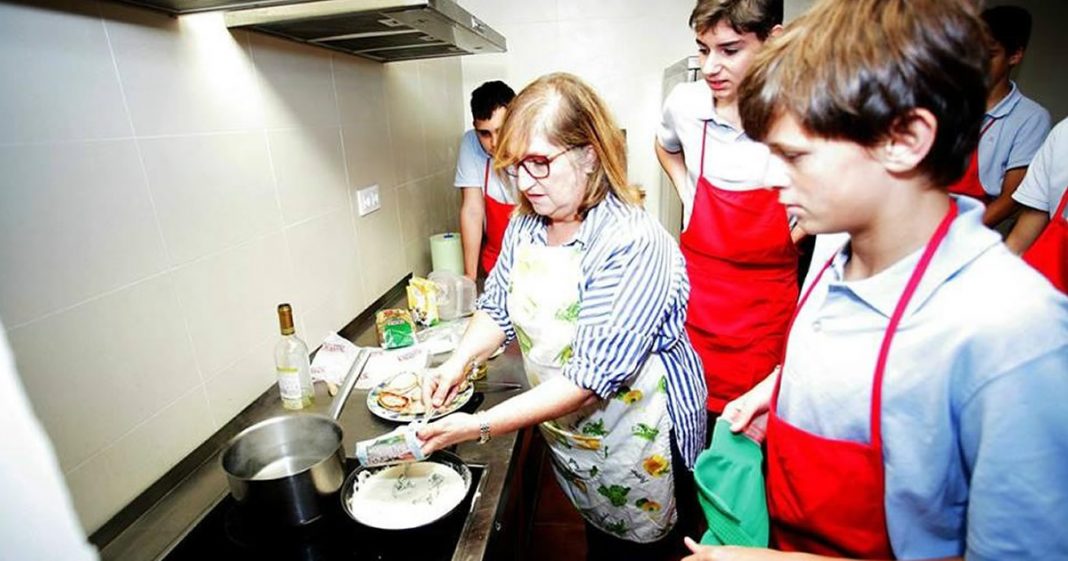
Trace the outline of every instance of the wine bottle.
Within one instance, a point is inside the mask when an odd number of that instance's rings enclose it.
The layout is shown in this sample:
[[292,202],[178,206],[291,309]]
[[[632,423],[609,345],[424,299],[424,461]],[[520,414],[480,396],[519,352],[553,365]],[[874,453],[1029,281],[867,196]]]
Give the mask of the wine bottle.
[[310,375],[310,364],[308,347],[295,333],[291,305],[284,303],[278,306],[278,317],[282,337],[275,348],[275,359],[280,395],[285,409],[297,410],[311,406],[314,401],[314,392]]

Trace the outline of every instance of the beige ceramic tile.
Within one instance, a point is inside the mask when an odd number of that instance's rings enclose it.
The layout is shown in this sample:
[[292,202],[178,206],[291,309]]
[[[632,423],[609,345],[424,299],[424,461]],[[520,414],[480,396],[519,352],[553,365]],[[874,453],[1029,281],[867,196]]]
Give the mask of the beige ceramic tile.
[[339,125],[339,120],[332,73],[330,51],[252,32],[249,36],[255,68],[259,76],[267,126],[272,128],[313,127],[335,127]]
[[131,131],[107,39],[96,2],[51,0],[33,6],[14,3],[0,3],[0,75],[5,76],[0,85],[0,143],[110,138],[130,135]]
[[426,277],[432,269],[431,253],[428,244],[417,242],[406,244],[405,251],[405,255],[410,269],[415,276]]
[[410,154],[403,153],[394,155],[388,136],[382,136],[374,129],[362,127],[346,127],[342,132],[346,166],[350,187],[363,187],[375,184],[392,187],[395,183],[394,174],[394,160],[405,162]]
[[277,182],[279,199],[285,225],[293,224],[330,211],[347,208],[348,200],[344,159],[339,128],[305,128],[269,131],[268,136],[274,173]]
[[424,128],[425,113],[429,108],[422,98],[421,80],[418,61],[392,63],[385,67],[385,88],[391,145],[395,156],[394,163],[395,177],[398,184],[404,183],[425,177],[428,169]]
[[342,125],[346,127],[365,128],[370,129],[370,133],[386,139],[388,133],[388,125],[386,117],[386,101],[384,89],[384,65],[350,55],[332,54],[335,88]]
[[175,297],[174,286],[168,277],[160,276],[8,332],[26,389],[55,446],[61,465],[67,470],[108,446],[131,429],[201,383],[181,310]]
[[301,303],[301,308],[297,310],[298,314],[321,305],[343,287],[357,290],[362,294],[359,269],[362,263],[358,256],[349,208],[342,208],[288,228],[286,233],[293,260],[293,276],[295,280],[295,300]]
[[217,424],[221,426],[229,421],[277,382],[273,353],[277,338],[273,338],[254,346],[231,366],[224,369],[207,381],[205,385],[212,416]]
[[508,53],[497,54],[461,57],[462,74],[459,94],[462,108],[462,128],[466,130],[472,127],[472,116],[469,105],[471,92],[485,81],[500,80],[508,84],[517,94],[525,83],[513,78],[508,65],[509,57]]
[[261,97],[247,45],[247,32],[232,32],[225,27],[221,11],[172,18],[157,12],[110,3],[101,4],[136,133],[141,136],[258,129],[264,125]]
[[133,140],[50,145],[0,146],[0,265],[0,314],[9,328],[161,271],[167,262]]
[[463,132],[459,125],[460,121],[458,115],[462,110],[455,95],[450,95],[448,87],[460,73],[460,62],[455,58],[429,60],[420,62],[421,90],[422,106],[436,108],[423,113],[423,119],[428,172],[433,173],[449,168],[455,168],[456,147]]
[[120,506],[120,498],[129,494],[122,470],[111,464],[108,456],[100,453],[68,472],[64,474],[78,518],[87,534],[91,534],[111,518]]
[[325,298],[320,306],[311,308],[301,317],[305,335],[310,349],[314,349],[321,345],[326,336],[332,332],[336,333],[350,322],[371,303],[371,299],[363,297],[361,284],[357,278],[357,282],[350,282],[338,287]]
[[290,260],[283,234],[262,238],[181,267],[174,274],[183,313],[191,328],[191,334],[199,365],[207,378],[213,377],[222,370],[231,366],[251,349],[278,336],[277,304],[288,301],[299,311],[301,302],[296,301]]
[[407,213],[413,208],[412,204],[399,198],[396,189],[381,189],[382,209],[365,216],[356,218],[357,244],[365,290],[370,300],[379,298],[410,271],[406,262],[403,234],[401,230],[400,216]]
[[265,134],[258,132],[157,138],[141,141],[142,152],[157,211],[166,243],[175,264],[185,263],[281,229],[282,223],[270,168],[270,159]]
[[203,388],[198,386],[162,409],[151,418],[136,427],[101,452],[66,475],[78,511],[83,523],[90,532],[99,527],[215,431]]

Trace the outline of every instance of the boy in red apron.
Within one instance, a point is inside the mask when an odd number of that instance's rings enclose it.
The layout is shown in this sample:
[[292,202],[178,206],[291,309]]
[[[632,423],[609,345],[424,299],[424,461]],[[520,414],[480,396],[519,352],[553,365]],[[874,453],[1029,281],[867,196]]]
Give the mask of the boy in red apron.
[[1050,128],[1050,117],[1045,108],[1022,94],[1016,84],[1010,79],[1012,70],[1021,63],[1030,38],[1032,19],[1027,9],[1016,6],[996,6],[983,11],[982,16],[988,32],[990,61],[988,74],[990,86],[986,98],[986,110],[979,136],[979,143],[971,155],[967,172],[948,189],[950,193],[971,196],[987,204],[983,222],[990,227],[1011,226],[1011,217],[1019,209],[1012,196],[1025,175],[1031,161]]
[[502,81],[490,81],[473,90],[470,103],[473,119],[473,128],[464,134],[459,150],[454,185],[462,190],[460,224],[465,276],[475,281],[480,268],[485,275],[493,268],[499,254],[504,233],[515,205],[512,185],[502,174],[494,173],[491,169],[492,156],[508,105],[515,96],[514,91]]
[[1068,204],[1068,119],[1064,119],[1055,127],[1037,153],[1027,174],[1013,198],[1024,207],[1018,221],[1006,241],[1008,247],[1045,275],[1062,292],[1068,293],[1068,220],[1065,215]]
[[790,180],[779,197],[808,233],[848,232],[850,241],[823,264],[801,298],[791,323],[781,370],[726,407],[735,431],[747,427],[757,413],[767,412],[767,493],[773,550],[691,546],[693,559],[787,559],[781,551],[805,551],[811,558],[1021,560],[1068,559],[1068,539],[1062,529],[1068,514],[1068,408],[1062,405],[1068,386],[1068,299],[1009,251],[994,232],[982,225],[983,206],[969,197],[950,197],[944,189],[963,174],[984,113],[985,53],[972,51],[982,36],[982,25],[969,2],[940,0],[821,0],[758,57],[740,90],[744,128],[786,161]]
[[785,210],[770,187],[784,182],[781,165],[772,158],[766,146],[749,138],[742,130],[737,107],[737,89],[748,68],[769,37],[781,31],[782,0],[699,0],[691,15],[690,26],[695,30],[703,81],[678,84],[666,99],[655,148],[661,165],[672,180],[684,204],[685,227],[680,239],[692,288],[687,314],[687,331],[702,360],[708,392],[707,410],[716,417],[725,405],[765,377],[778,362],[786,325],[797,298],[797,255]]

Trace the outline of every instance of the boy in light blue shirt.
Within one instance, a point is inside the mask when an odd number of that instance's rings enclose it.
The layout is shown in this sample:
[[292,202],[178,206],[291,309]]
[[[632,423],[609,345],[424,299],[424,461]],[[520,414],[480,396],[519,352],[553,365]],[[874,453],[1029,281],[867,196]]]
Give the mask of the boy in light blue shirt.
[[[1018,6],[996,6],[983,11],[982,16],[989,32],[990,70],[989,74],[990,86],[987,96],[987,110],[984,116],[985,133],[981,135],[977,151],[979,178],[983,189],[991,199],[984,214],[984,224],[995,228],[1011,217],[1020,208],[1011,197],[1024,177],[1032,159],[1050,130],[1051,120],[1049,112],[1039,104],[1022,94],[1015,82],[1010,79],[1011,73],[1022,61],[1030,38],[1032,19],[1028,11]],[[1003,229],[1011,226],[1011,220]]]
[[766,471],[772,550],[691,546],[692,559],[794,559],[780,550],[810,553],[805,559],[967,559],[971,561],[1068,559],[1068,406],[1068,299],[1008,250],[997,233],[982,225],[983,206],[972,198],[948,196],[945,188],[962,177],[984,116],[987,57],[972,48],[981,43],[982,23],[968,2],[940,0],[821,0],[759,55],[741,88],[741,115],[747,134],[765,143],[786,162],[789,181],[778,197],[805,231],[817,234],[847,232],[848,242],[823,263],[802,296],[790,330],[781,369],[725,408],[736,432],[767,412]]

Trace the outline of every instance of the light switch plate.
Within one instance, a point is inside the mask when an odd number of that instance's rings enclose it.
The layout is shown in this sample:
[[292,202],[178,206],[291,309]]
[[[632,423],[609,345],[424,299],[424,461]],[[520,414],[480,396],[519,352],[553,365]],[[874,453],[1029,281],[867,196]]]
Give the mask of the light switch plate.
[[357,194],[358,212],[359,216],[364,216],[379,209],[380,205],[379,187],[377,184],[357,190]]

